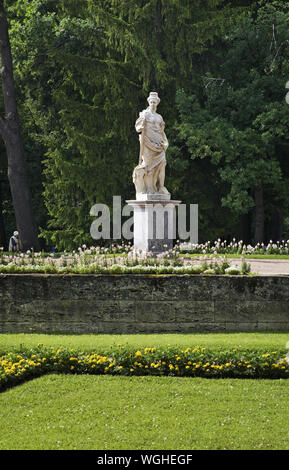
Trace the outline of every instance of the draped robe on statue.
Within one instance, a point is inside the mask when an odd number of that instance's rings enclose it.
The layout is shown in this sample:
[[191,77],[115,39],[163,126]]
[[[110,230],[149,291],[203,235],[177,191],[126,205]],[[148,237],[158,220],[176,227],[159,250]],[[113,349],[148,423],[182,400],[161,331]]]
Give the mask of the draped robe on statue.
[[168,194],[167,190],[164,186],[164,174],[166,163],[166,158],[165,153],[168,146],[168,141],[164,131],[165,124],[161,115],[153,113],[148,109],[141,112],[135,124],[136,131],[140,133],[140,154],[139,165],[134,169],[133,176],[133,181],[135,185],[137,193],[148,194]]

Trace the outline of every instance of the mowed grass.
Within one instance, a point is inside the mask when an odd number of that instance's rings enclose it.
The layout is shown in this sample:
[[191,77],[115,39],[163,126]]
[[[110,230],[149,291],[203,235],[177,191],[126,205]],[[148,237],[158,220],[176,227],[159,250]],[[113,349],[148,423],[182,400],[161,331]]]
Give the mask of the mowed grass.
[[164,377],[127,377],[60,375],[49,375],[34,380],[5,392],[0,395],[0,405],[1,409],[0,422],[1,427],[0,446],[1,450],[65,449],[122,450],[132,449],[143,450],[246,449],[289,449],[289,409],[288,404],[289,380],[255,380],[182,378]]
[[[148,376],[144,377],[51,374],[30,381],[0,393],[0,450],[71,450],[125,450],[129,449],[144,450],[249,449],[289,449],[289,409],[288,404],[289,380],[225,379],[185,378]],[[28,334],[0,334],[0,354],[34,347],[40,343],[46,346],[69,348],[76,350],[105,352],[119,344],[137,349],[143,347],[165,347],[169,344],[176,347],[201,346],[212,350],[235,348],[257,350],[271,350],[286,349],[289,333],[272,332],[265,333],[150,334],[144,335],[52,335]]]
[[111,335],[107,334],[93,335],[58,335],[36,334],[0,334],[0,354],[4,354],[10,351],[18,351],[22,348],[33,348],[40,344],[47,346],[67,348],[72,348],[76,350],[87,351],[106,352],[118,345],[129,346],[133,348],[150,347],[165,347],[168,345],[184,348],[194,346],[199,346],[211,349],[229,349],[233,348],[248,349],[266,349],[270,350],[281,349],[286,349],[286,345],[289,340],[289,330],[288,333],[284,332],[259,333],[216,333],[172,334],[157,334]]

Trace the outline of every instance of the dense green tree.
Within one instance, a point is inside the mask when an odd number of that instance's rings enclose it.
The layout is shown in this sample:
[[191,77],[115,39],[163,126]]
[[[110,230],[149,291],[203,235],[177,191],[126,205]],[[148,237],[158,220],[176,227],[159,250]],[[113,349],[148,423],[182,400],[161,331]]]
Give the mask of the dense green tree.
[[104,27],[106,42],[112,49],[118,51],[120,57],[127,66],[127,72],[140,87],[144,98],[152,90],[156,89],[164,101],[163,110],[169,124],[175,117],[175,110],[173,106],[176,91],[179,87],[190,89],[192,85],[199,89],[202,75],[214,66],[215,60],[214,44],[223,36],[244,12],[244,6],[240,7],[240,2],[230,2],[222,0],[107,0],[100,2],[93,0],[87,0],[89,13],[96,22]]
[[[281,2],[274,2],[259,9],[255,18],[251,16],[243,18],[224,43],[224,52],[218,76],[207,75],[204,87],[206,91],[205,99],[202,103],[195,94],[189,96],[183,91],[179,91],[177,101],[180,117],[180,122],[175,131],[179,142],[173,153],[176,160],[181,159],[179,145],[183,145],[191,159],[209,157],[210,161],[218,166],[218,172],[227,191],[218,202],[228,208],[236,215],[248,214],[254,208],[252,220],[254,229],[251,235],[254,242],[265,241],[265,222],[269,223],[277,215],[288,214],[289,141],[288,126],[289,108],[285,101],[285,85],[288,75],[289,42],[288,37],[289,11]],[[273,232],[278,239],[281,235],[281,226],[279,222],[279,233]],[[270,229],[266,236],[271,238]],[[232,231],[231,236],[237,235]]]
[[[214,64],[214,52],[211,45],[229,29],[243,9],[239,9],[240,1],[233,7],[227,2],[218,0],[196,1],[159,0],[131,1],[72,1],[23,0],[13,2],[9,9],[12,32],[12,48],[15,59],[15,71],[21,105],[20,114],[23,125],[26,146],[30,151],[28,161],[34,189],[34,205],[40,207],[37,216],[44,228],[43,233],[48,243],[69,249],[83,243],[91,243],[89,228],[92,221],[89,212],[92,205],[100,201],[111,205],[113,195],[121,195],[124,199],[133,197],[134,191],[131,175],[138,158],[138,139],[134,130],[134,124],[138,111],[145,107],[147,92],[157,88],[162,99],[160,110],[166,120],[169,130],[175,118],[174,100],[177,87],[181,85],[189,89],[192,83],[201,91],[200,76]],[[44,198],[48,214],[48,227],[42,201],[42,183],[44,187]],[[171,174],[172,186],[177,186]]]
[[[7,3],[20,119],[31,184],[34,211],[48,245],[56,244],[59,249],[69,249],[92,242],[89,232],[91,222],[90,209],[97,201],[111,205],[113,195],[122,195],[123,201],[134,196],[131,173],[138,160],[138,138],[133,127],[137,113],[146,106],[146,97],[150,90],[157,90],[161,98],[159,110],[165,118],[170,145],[168,153],[167,184],[174,197],[188,203],[199,203],[201,239],[236,236],[240,219],[245,229],[251,217],[255,228],[252,238],[264,239],[264,228],[287,212],[288,144],[286,134],[287,112],[284,87],[288,78],[287,51],[288,7],[282,2],[265,2],[210,0],[81,0],[16,0]],[[4,183],[4,214],[10,211],[7,187]],[[243,17],[249,4],[254,15]],[[266,237],[272,237],[272,232],[267,230]]]
[[[135,108],[132,104],[139,87],[129,80],[125,65],[118,60],[118,53],[113,51],[109,57],[104,41],[103,29],[85,17],[70,17],[59,12],[57,2],[44,2],[37,0],[30,2],[17,2],[11,9],[14,53],[19,96],[22,104],[21,113],[28,142],[32,155],[30,162],[31,173],[36,176],[34,188],[39,188],[35,202],[41,197],[40,185],[44,175],[45,201],[50,217],[47,230],[43,232],[49,242],[56,244],[60,248],[71,248],[85,242],[91,243],[89,228],[92,221],[89,213],[91,206],[97,202],[111,203],[113,194],[129,194],[132,188],[131,175],[131,141],[129,142],[127,129],[133,126]],[[137,139],[135,139],[135,151],[137,155]]]

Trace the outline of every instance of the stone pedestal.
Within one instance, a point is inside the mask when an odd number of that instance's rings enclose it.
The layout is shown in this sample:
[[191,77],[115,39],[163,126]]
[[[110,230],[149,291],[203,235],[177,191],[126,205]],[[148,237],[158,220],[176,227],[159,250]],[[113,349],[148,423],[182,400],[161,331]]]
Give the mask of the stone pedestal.
[[166,251],[172,248],[174,239],[176,239],[176,208],[181,201],[170,200],[170,195],[148,194],[137,195],[137,199],[126,201],[129,205],[133,207],[134,213],[134,249],[137,251],[159,253]]

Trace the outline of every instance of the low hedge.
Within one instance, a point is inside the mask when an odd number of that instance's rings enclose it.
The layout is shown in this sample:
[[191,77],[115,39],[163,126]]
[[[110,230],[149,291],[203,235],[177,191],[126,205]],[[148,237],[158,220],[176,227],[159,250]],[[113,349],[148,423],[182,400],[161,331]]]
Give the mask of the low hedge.
[[48,373],[85,374],[95,374],[131,376],[161,375],[166,376],[189,377],[224,378],[258,378],[277,379],[289,377],[289,364],[286,359],[286,351],[257,351],[236,349],[221,351],[215,351],[200,347],[189,347],[184,350],[169,346],[165,348],[143,348],[135,350],[120,345],[106,353],[86,353],[72,349],[48,348],[40,344],[34,349],[23,349],[18,352],[8,353],[0,358],[0,390],[4,390],[9,387]]

